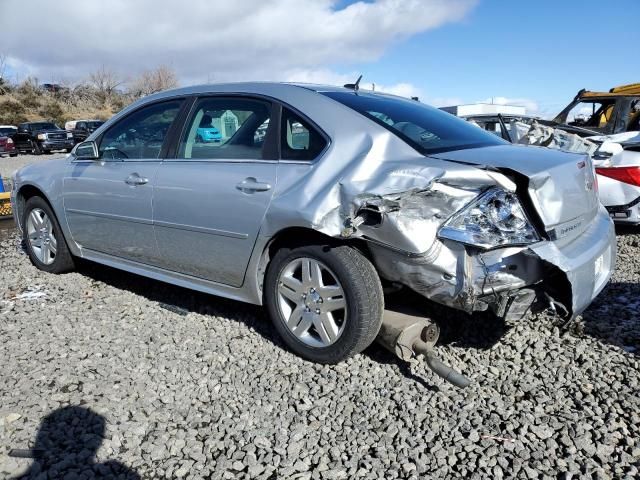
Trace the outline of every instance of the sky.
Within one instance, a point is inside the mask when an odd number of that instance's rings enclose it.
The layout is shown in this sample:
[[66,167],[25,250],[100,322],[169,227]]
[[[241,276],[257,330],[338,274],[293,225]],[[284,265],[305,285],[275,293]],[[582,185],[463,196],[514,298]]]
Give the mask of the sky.
[[166,63],[176,71],[182,85],[230,81],[271,80],[338,84],[351,83],[362,73],[362,86],[407,96],[419,96],[422,101],[439,106],[481,101],[525,105],[530,113],[549,118],[562,109],[580,89],[606,90],[617,84],[640,82],[640,67],[636,56],[640,45],[640,0],[538,0],[534,2],[491,0],[235,0],[135,0],[90,1],[86,0],[1,0],[0,55],[5,57],[5,77],[14,82],[33,75],[41,82],[73,84],[85,80],[90,72],[103,66],[117,73],[124,81],[147,69]]

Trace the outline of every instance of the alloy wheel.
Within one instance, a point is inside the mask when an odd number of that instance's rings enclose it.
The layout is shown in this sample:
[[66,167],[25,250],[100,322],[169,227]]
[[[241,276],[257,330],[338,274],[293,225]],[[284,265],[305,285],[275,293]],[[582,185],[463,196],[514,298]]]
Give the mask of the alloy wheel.
[[47,214],[41,208],[34,208],[29,214],[26,225],[28,239],[31,249],[38,260],[45,265],[49,265],[53,263],[55,259],[57,251],[57,241],[53,231],[53,224]]
[[336,342],[344,330],[347,320],[347,305],[345,293],[335,274],[325,265],[317,260],[306,257],[302,257],[291,260],[280,273],[277,286],[277,305],[289,331],[305,344],[314,347],[326,347]]

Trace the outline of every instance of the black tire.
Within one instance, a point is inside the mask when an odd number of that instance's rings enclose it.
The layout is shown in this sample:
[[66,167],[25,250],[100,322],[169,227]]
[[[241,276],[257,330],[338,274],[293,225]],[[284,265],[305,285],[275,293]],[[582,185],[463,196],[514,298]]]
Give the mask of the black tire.
[[[305,359],[324,364],[334,364],[344,360],[360,352],[372,343],[380,330],[384,309],[384,298],[379,276],[371,262],[357,250],[348,246],[310,245],[291,249],[285,248],[278,251],[270,263],[265,277],[264,294],[267,310],[279,334],[290,349]],[[343,331],[334,343],[328,346],[314,347],[307,345],[291,332],[278,306],[278,284],[281,273],[289,263],[297,258],[306,258],[318,260],[330,269],[342,287],[346,301],[346,318]]]
[[10,154],[10,157],[17,157],[18,155],[18,153],[14,153]]
[[[49,204],[41,197],[35,196],[28,199],[26,203],[22,220],[23,234],[23,238],[27,253],[34,266],[41,270],[51,273],[63,273],[73,270],[75,266],[73,257],[69,249],[57,219]],[[57,243],[56,253],[52,263],[46,264],[38,259],[29,240],[28,235],[27,220],[34,209],[41,209],[49,218],[52,225],[52,231]]]
[[35,155],[40,155],[42,154],[42,150],[40,146],[37,141],[32,141],[32,153]]
[[74,149],[72,148],[68,148],[64,150],[67,152],[65,153],[72,153],[70,152]]

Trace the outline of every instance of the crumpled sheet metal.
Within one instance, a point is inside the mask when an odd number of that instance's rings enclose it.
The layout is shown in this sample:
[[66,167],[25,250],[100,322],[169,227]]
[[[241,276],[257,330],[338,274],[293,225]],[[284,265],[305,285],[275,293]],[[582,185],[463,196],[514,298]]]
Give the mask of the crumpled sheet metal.
[[[438,228],[454,213],[470,202],[485,189],[498,185],[508,190],[515,191],[515,184],[502,174],[438,159],[424,157],[405,145],[406,151],[401,153],[395,139],[386,135],[372,136],[366,135],[350,139],[351,145],[341,144],[340,158],[354,158],[351,162],[333,161],[333,151],[326,152],[329,157],[311,167],[290,165],[278,171],[278,190],[274,194],[265,223],[264,235],[277,232],[285,217],[287,226],[295,225],[312,229],[336,238],[364,238],[410,254],[426,253],[435,241]],[[291,205],[297,205],[296,217],[291,219]],[[395,162],[388,158],[399,158]]]
[[513,247],[484,252],[471,253],[462,245],[455,242],[437,240],[428,252],[419,256],[409,256],[374,245],[369,246],[376,265],[386,279],[402,283],[426,297],[443,304],[463,310],[470,313],[477,310],[485,310],[490,305],[499,305],[503,294],[534,284],[541,279],[543,263],[525,247]]
[[[469,312],[488,308],[482,297],[491,297],[487,302],[505,293],[540,281],[542,262],[525,248],[507,248],[486,252],[472,251],[460,243],[436,238],[438,229],[451,215],[460,210],[485,190],[498,185],[509,191],[515,191],[516,185],[512,180],[491,167],[464,164],[419,155],[408,149],[405,155],[398,155],[399,145],[391,145],[393,140],[383,135],[372,137],[366,135],[349,139],[351,151],[343,143],[340,157],[356,159],[349,162],[329,161],[334,152],[325,153],[330,157],[314,165],[288,165],[279,171],[278,188],[274,195],[265,223],[264,236],[278,230],[280,224],[306,227],[336,238],[361,238],[367,240],[375,264],[384,278],[404,284],[428,298]],[[291,205],[297,205],[296,216],[292,217]],[[394,155],[389,155],[386,148],[392,148]],[[391,162],[387,158],[399,158]]]
[[[541,259],[564,273],[572,292],[572,305],[566,305],[571,311],[574,316],[581,313],[590,303],[595,295],[600,292],[609,277],[605,273],[611,271],[615,264],[616,250],[615,231],[608,228],[609,219],[606,210],[601,206],[597,219],[571,244],[571,248],[562,250],[557,242],[543,242],[529,246],[529,250]],[[603,253],[594,248],[601,240],[603,236],[608,234],[611,248]],[[601,272],[600,276],[594,269],[594,264],[597,264],[596,255],[601,255]]]
[[591,154],[598,148],[598,144],[580,136],[558,129],[548,126],[542,125],[535,121],[531,125],[521,122],[513,122],[512,130],[515,134],[514,142],[525,145],[530,145],[543,146],[570,152]]
[[466,168],[464,175],[460,171],[414,165],[394,165],[380,171],[370,179],[354,181],[341,181],[335,188],[339,204],[327,212],[314,227],[319,231],[335,237],[337,233],[343,238],[364,237],[412,254],[426,252],[434,243],[438,229],[450,216],[473,200],[483,190],[496,184],[495,175],[476,169]]

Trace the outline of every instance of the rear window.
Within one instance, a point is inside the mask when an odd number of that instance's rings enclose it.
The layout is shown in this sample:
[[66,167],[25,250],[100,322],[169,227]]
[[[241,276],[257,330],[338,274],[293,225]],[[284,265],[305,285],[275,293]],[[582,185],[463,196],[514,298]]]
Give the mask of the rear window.
[[503,144],[507,142],[467,122],[442,111],[413,100],[375,94],[343,92],[322,92],[327,96],[349,107],[388,129],[423,154],[431,154],[456,150]]
[[31,130],[58,130],[59,128],[58,126],[53,123],[45,122],[38,122],[36,123],[31,123],[30,126]]

